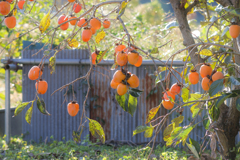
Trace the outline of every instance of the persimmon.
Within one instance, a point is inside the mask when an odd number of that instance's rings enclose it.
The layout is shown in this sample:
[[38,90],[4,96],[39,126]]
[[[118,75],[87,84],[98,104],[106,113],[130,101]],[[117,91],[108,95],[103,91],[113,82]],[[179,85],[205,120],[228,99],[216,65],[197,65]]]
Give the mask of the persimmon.
[[5,25],[9,28],[14,28],[16,25],[16,18],[13,16],[9,16],[11,17],[6,17],[4,20]]
[[113,77],[113,81],[118,82],[118,83],[122,82],[122,79],[123,81],[126,77],[126,76],[121,70],[117,70],[114,74]]
[[[59,16],[58,20],[58,24],[61,24],[67,21],[68,21],[68,17],[64,14],[63,14]],[[65,24],[67,24],[66,22]]]
[[20,0],[18,3],[18,5],[19,9],[23,9],[23,8],[25,1],[26,0]]
[[69,23],[67,23],[60,26],[61,31],[62,30],[67,30],[69,26]]
[[139,55],[139,57],[137,63],[134,64],[134,66],[139,67],[143,64],[142,63],[143,59],[142,61],[142,56]]
[[212,69],[210,65],[208,64],[203,64],[200,68],[200,74],[202,78],[209,76],[211,76],[212,73]]
[[131,76],[127,81],[129,84],[131,88],[137,88],[139,85],[139,79],[135,74],[131,74]]
[[96,61],[97,55],[94,51],[91,55],[91,57],[94,61],[95,59]]
[[116,43],[115,52],[116,53],[123,51],[126,47],[125,45],[119,44],[121,45],[117,44]]
[[188,75],[189,81],[192,82],[190,83],[194,85],[198,83],[199,81],[199,74],[195,71],[197,70],[191,70],[189,74]]
[[181,91],[181,85],[177,84],[179,83],[175,83],[171,86],[170,90],[172,94],[176,95],[180,93]]
[[91,38],[92,36],[92,32],[89,28],[85,28],[82,32],[82,39],[84,42],[88,42]]
[[96,18],[92,18],[90,21],[90,23],[91,27],[95,28],[97,30],[101,28],[101,24],[100,20],[99,20]]
[[132,51],[128,53],[128,62],[133,65],[134,65],[138,62],[139,56],[139,54],[133,51]]
[[77,115],[79,111],[79,104],[77,102],[73,101],[73,102],[68,103],[67,108],[68,114],[73,117]]
[[82,18],[78,21],[77,25],[80,27],[86,27],[88,25],[87,20],[86,18]]
[[218,71],[212,75],[212,81],[216,81],[217,80],[225,78],[224,77],[223,73]]
[[92,35],[96,33],[96,29],[92,27],[90,29],[92,33]]
[[111,88],[116,89],[117,89],[117,86],[121,83],[117,82],[116,82],[112,79],[110,83]]
[[240,26],[236,24],[232,25],[231,25],[229,29],[229,32],[232,38],[237,38],[239,36],[240,32]]
[[96,59],[92,59],[92,64],[95,65],[96,63]]
[[38,80],[35,84],[35,87],[39,95],[40,94],[45,94],[48,88],[48,84],[45,80],[41,80],[41,78],[39,82]]
[[71,2],[75,2],[75,0],[68,0],[68,2],[73,3]]
[[208,91],[209,90],[212,83],[212,82],[208,77],[204,77],[202,80],[202,84],[201,82],[202,88],[204,91]]
[[38,66],[34,66],[29,70],[28,75],[29,79],[31,80],[35,80],[39,78],[39,72],[41,76],[42,74],[42,70],[40,73],[40,68]]
[[127,85],[120,83],[117,87],[117,92],[120,96],[126,94],[128,90],[129,87]]
[[3,15],[8,15],[8,13],[9,13],[11,8],[10,7],[10,3],[5,1],[1,1],[0,4],[0,13]]
[[168,100],[166,101],[171,100],[167,97],[171,97],[174,101],[175,100],[175,96],[174,93],[173,95],[171,91],[167,91],[166,93],[165,91],[163,98],[164,96],[164,100]]
[[82,8],[81,4],[75,3],[73,6],[73,10],[75,13],[79,13],[80,12]]
[[33,0],[28,0],[31,1],[35,1]]
[[112,23],[108,20],[106,18],[103,22],[103,27],[105,28],[109,28],[111,24]]
[[77,22],[77,20],[72,20],[70,19],[78,18],[75,16],[71,16],[69,19],[71,20],[70,23],[71,25],[75,25]]
[[174,107],[174,103],[168,100],[162,100],[162,104],[165,109],[170,110]]
[[119,66],[123,66],[127,64],[128,60],[128,55],[124,52],[119,52],[117,55],[116,60]]
[[14,0],[5,0],[10,3]]

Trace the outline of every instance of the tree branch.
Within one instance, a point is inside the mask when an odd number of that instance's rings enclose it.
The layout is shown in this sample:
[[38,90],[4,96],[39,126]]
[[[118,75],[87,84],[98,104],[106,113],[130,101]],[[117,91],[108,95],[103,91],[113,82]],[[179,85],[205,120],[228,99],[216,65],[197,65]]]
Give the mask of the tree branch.
[[230,0],[214,0],[223,6],[224,7],[228,6],[233,5]]
[[198,3],[199,5],[199,0],[195,0],[193,3],[188,6],[189,7],[185,9],[185,14],[186,16],[188,12],[191,11],[192,7],[193,9]]

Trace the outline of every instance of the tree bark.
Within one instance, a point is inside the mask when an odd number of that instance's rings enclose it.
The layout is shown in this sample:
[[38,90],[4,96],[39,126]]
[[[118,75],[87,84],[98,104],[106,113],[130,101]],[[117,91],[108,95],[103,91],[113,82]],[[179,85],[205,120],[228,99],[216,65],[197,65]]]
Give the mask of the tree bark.
[[[186,15],[184,7],[181,7],[180,1],[178,0],[170,0],[170,2],[174,11],[175,15],[179,25],[179,28],[181,32],[183,39],[183,44],[184,46],[188,46],[192,44],[195,44],[194,38],[193,38],[189,24],[187,19],[187,15]],[[190,54],[191,59],[191,63],[195,66],[196,64],[204,62],[203,61],[203,59],[194,53],[196,53],[198,51],[196,47]],[[188,50],[190,51],[189,52],[193,49],[192,48]]]
[[[220,111],[220,115],[218,120],[217,121],[214,125],[217,131],[218,136],[222,138],[219,138],[219,139],[227,149],[226,148],[224,152],[224,148],[221,152],[226,153],[224,158],[234,160],[236,156],[236,152],[232,151],[235,146],[235,138],[238,133],[239,129],[239,125],[240,113],[237,109],[236,106],[236,98],[232,98],[229,107],[224,104],[223,104],[219,107]],[[193,37],[187,20],[187,16],[184,7],[181,7],[180,0],[170,0],[170,2],[174,11],[177,20],[179,24],[179,28],[181,32],[183,39],[183,45],[188,46],[192,44],[196,44]],[[239,0],[214,0],[219,3],[225,7],[226,6],[233,5],[235,8],[239,8],[240,3]],[[197,50],[196,48],[190,54],[192,64],[195,65],[203,62],[203,59],[196,55]],[[234,46],[237,46],[240,51],[240,38],[239,36],[237,40],[238,41],[234,40]],[[236,56],[235,58],[236,62],[240,64],[240,56]]]

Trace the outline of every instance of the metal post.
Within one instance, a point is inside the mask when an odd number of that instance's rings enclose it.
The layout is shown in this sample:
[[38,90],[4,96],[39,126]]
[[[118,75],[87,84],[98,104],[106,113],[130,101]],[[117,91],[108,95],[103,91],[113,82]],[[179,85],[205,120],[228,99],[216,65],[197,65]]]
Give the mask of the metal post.
[[10,141],[11,131],[11,117],[10,102],[10,69],[6,69],[5,72],[5,130],[6,140],[5,138],[7,145]]

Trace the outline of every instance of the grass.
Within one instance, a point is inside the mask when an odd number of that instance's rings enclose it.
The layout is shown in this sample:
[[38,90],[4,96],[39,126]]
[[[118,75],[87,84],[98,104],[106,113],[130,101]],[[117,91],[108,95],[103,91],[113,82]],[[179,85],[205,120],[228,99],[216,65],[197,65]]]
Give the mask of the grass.
[[[98,145],[95,143],[91,143],[88,139],[88,137],[79,145],[72,141],[65,141],[63,138],[63,141],[57,141],[51,138],[51,142],[47,143],[35,143],[33,142],[29,143],[23,140],[22,137],[12,137],[9,145],[6,144],[3,138],[0,138],[0,159],[6,158],[7,159],[95,159],[104,160],[113,159],[124,160],[141,159],[146,159],[150,151],[150,147],[139,146],[135,147],[125,145],[123,146],[116,147],[104,145]],[[177,160],[181,159],[183,160],[187,160],[187,153],[186,151],[174,148],[170,148],[157,146],[152,155],[152,159]],[[86,144],[87,142],[88,146]]]

